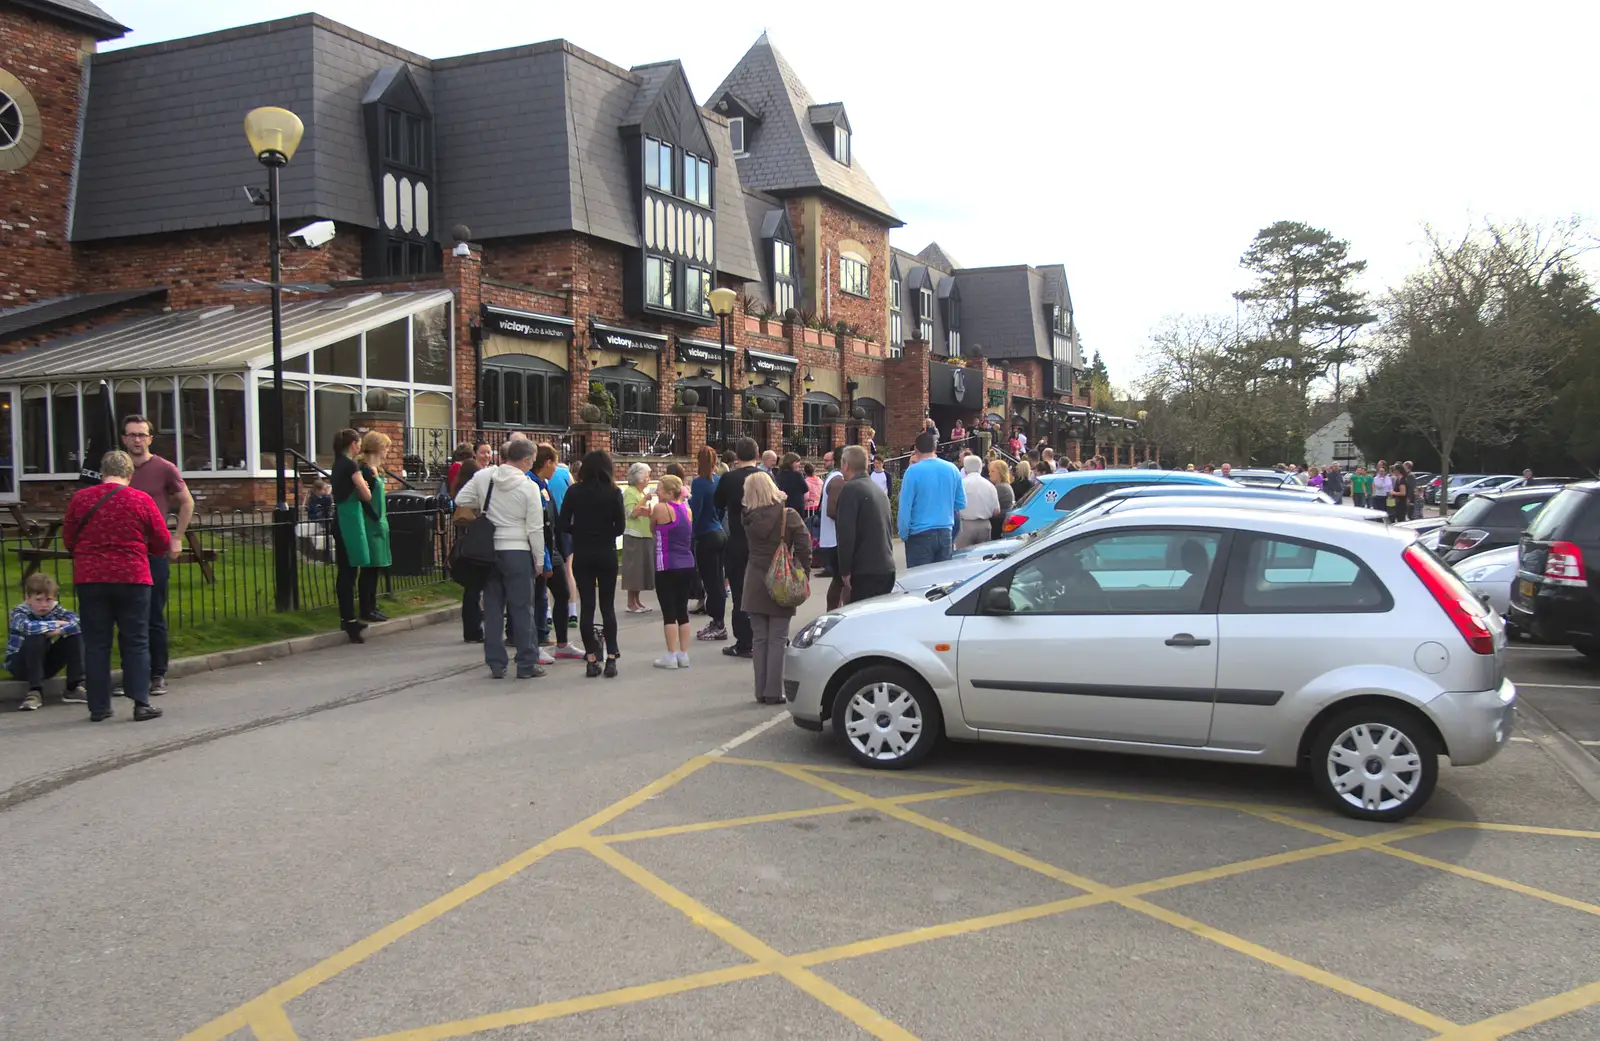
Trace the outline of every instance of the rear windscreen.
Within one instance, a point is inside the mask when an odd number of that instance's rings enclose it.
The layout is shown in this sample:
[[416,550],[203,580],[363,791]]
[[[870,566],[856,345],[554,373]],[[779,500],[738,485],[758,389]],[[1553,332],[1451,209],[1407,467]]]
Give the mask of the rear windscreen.
[[1569,537],[1576,534],[1585,512],[1593,498],[1589,493],[1569,488],[1560,492],[1542,509],[1529,527],[1528,536],[1537,541],[1548,541]]

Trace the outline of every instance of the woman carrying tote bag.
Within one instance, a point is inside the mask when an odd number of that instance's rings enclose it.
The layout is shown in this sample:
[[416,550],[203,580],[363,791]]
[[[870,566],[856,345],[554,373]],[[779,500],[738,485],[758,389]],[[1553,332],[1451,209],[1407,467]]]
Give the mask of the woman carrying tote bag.
[[779,604],[768,589],[767,577],[780,546],[785,546],[804,573],[809,573],[812,559],[811,541],[802,515],[786,506],[787,497],[767,473],[756,471],[745,480],[743,491],[743,522],[750,551],[744,579],[742,608],[749,616],[753,634],[754,697],[759,703],[783,703],[781,676],[788,631],[796,607]]

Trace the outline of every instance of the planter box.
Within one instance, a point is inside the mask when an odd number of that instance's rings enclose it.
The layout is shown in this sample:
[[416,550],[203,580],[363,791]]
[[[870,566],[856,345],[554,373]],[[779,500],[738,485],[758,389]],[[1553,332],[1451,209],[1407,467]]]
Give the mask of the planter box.
[[751,315],[745,315],[743,319],[744,328],[747,333],[765,333],[764,322],[759,317]]
[[803,330],[803,342],[808,345],[821,346],[822,342],[822,332],[808,328]]
[[854,338],[848,338],[847,343],[848,347],[852,352],[864,354],[868,353],[868,344],[864,339]]

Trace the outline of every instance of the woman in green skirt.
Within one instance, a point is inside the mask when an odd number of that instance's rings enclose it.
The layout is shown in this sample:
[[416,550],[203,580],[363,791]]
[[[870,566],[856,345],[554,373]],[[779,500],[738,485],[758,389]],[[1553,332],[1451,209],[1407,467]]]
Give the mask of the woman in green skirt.
[[368,623],[387,620],[375,604],[379,572],[391,563],[382,467],[391,439],[375,430],[362,436],[347,428],[334,436],[335,462],[332,479],[336,521],[335,528],[338,601],[342,628],[353,643],[364,643],[362,633]]

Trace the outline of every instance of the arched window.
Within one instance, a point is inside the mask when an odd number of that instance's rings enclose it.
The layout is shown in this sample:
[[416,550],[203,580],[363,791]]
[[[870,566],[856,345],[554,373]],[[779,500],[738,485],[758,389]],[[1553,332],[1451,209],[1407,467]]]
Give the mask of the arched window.
[[620,427],[623,423],[623,417],[628,415],[653,414],[657,412],[658,383],[648,375],[631,366],[617,365],[594,368],[590,374],[590,381],[600,383],[616,402],[617,412],[614,423]]
[[482,408],[482,422],[486,425],[517,427],[566,427],[570,384],[567,371],[545,359],[530,355],[505,354],[485,360],[479,398]]

